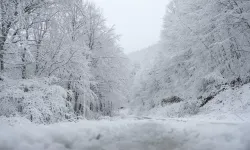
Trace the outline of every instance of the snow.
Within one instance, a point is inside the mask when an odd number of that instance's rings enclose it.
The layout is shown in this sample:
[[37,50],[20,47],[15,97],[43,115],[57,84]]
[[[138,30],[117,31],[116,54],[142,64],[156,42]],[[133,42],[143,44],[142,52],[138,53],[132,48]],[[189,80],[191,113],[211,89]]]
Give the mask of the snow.
[[69,119],[73,115],[72,106],[66,101],[67,95],[67,91],[60,86],[56,85],[55,83],[59,79],[51,77],[52,78],[46,78],[19,80],[6,79],[0,83],[0,116],[15,117],[15,119],[19,117],[24,117],[30,120],[35,123],[53,123],[61,121],[66,120],[66,115]]
[[[246,53],[250,46],[249,40],[250,35],[249,14],[250,3],[245,0],[232,1],[228,0],[215,1],[211,0],[173,0],[168,7],[163,22],[162,38],[159,42],[141,51],[135,52],[129,55],[132,62],[128,62],[127,57],[122,53],[112,28],[108,29],[99,9],[92,4],[77,8],[73,5],[82,1],[75,1],[67,3],[58,2],[58,8],[66,8],[56,14],[56,18],[52,17],[49,26],[48,35],[41,39],[41,46],[34,49],[25,43],[22,48],[14,44],[3,44],[8,53],[4,55],[4,61],[12,63],[6,63],[3,79],[0,84],[0,150],[123,150],[225,150],[250,150],[250,143],[250,75],[249,77],[250,67],[249,59],[250,53]],[[36,35],[37,27],[33,26],[24,32]],[[51,13],[54,6],[50,8],[41,7],[41,10]],[[83,115],[87,118],[95,118],[100,120],[79,120]],[[85,22],[83,26],[75,30],[75,25]],[[32,55],[40,53],[36,60],[32,60]],[[5,43],[11,42],[11,35],[6,33],[9,37]],[[82,18],[79,13],[85,12],[87,16]],[[18,62],[26,67],[16,67]],[[71,11],[79,8],[85,11]],[[69,24],[73,17],[76,22]],[[99,115],[118,115],[113,117]],[[11,20],[15,20],[15,16],[10,16]],[[47,78],[52,75],[58,78]],[[31,22],[36,21],[30,16]],[[94,27],[91,22],[98,25]],[[11,5],[6,6],[7,10]],[[130,82],[128,78],[130,72]],[[70,120],[75,122],[65,122]]]
[[[174,0],[169,6],[164,18],[163,19],[163,27],[161,40],[154,47],[132,54],[131,59],[133,61],[138,57],[138,61],[141,66],[135,74],[131,90],[133,93],[131,97],[132,106],[140,112],[143,110],[147,113],[151,109],[160,104],[162,100],[175,96],[182,98],[185,102],[196,101],[198,104],[204,102],[206,98],[214,94],[223,89],[224,84],[229,84],[240,77],[240,84],[244,84],[249,83],[249,53],[245,52],[250,46],[248,41],[250,31],[248,17],[244,18],[249,12],[249,2],[242,0],[233,1],[229,0],[214,1],[212,0]],[[170,114],[176,110],[169,109]],[[242,14],[237,11],[242,8]],[[152,63],[148,60],[156,60]],[[234,2],[239,5],[235,6]]]
[[141,116],[147,116],[155,118],[157,117],[164,118],[168,117],[173,118],[182,118],[180,119],[186,118],[198,120],[222,121],[230,121],[239,122],[250,121],[250,100],[249,102],[250,94],[250,84],[246,84],[239,87],[233,87],[227,86],[225,90],[216,95],[215,97],[202,107],[199,107],[200,103],[196,104],[191,101],[189,103],[185,102],[182,102],[165,105],[164,107],[160,106],[157,106],[149,110],[136,110],[129,112]]
[[173,150],[220,150],[224,149],[231,150],[248,150],[250,147],[250,132],[249,123],[219,123],[203,122],[192,120],[183,120],[167,119],[163,120],[148,118],[147,119],[143,118],[128,118],[123,120],[117,119],[94,121],[82,121],[75,123],[62,123],[50,125],[21,124],[10,126],[4,123],[0,125],[0,149],[4,150],[77,150],[81,149],[88,150],[156,150],[166,150],[164,149]]
[[250,84],[246,84],[241,87],[235,88],[230,88],[220,93],[213,99],[200,109],[200,115],[203,116],[211,116],[216,116],[217,121],[218,120],[233,120],[238,121],[236,120],[241,120],[245,121],[246,120],[250,120],[250,100],[249,102],[250,94]]

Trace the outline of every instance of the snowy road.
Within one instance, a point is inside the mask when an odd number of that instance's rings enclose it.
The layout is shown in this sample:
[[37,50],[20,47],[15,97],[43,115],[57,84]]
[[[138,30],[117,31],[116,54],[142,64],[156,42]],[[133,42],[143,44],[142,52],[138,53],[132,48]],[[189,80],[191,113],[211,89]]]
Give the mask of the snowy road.
[[250,150],[250,123],[225,123],[190,121],[169,119],[134,118],[128,119],[103,120],[99,121],[83,121],[75,123],[63,123],[46,126],[42,125],[37,126],[29,124],[29,125],[8,126],[4,124],[0,124],[0,150]]

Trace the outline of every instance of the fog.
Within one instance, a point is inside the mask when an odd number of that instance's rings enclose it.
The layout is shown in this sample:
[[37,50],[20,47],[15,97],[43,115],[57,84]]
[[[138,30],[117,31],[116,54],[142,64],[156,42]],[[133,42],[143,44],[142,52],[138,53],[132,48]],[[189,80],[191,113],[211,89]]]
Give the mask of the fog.
[[168,3],[168,0],[157,0],[157,2],[152,0],[91,0],[95,1],[98,6],[101,7],[105,17],[109,26],[115,25],[116,33],[121,34],[120,42],[122,48],[123,46],[125,54],[142,49],[157,42],[159,38],[162,25],[162,20],[165,13],[165,8]]

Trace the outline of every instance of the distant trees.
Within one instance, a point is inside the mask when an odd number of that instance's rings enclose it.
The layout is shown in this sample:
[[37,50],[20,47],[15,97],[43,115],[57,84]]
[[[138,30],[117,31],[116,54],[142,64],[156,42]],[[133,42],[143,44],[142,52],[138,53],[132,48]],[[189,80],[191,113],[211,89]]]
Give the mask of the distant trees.
[[[121,51],[121,49],[117,43],[118,37],[114,32],[113,26],[110,28],[106,26],[106,22],[99,8],[96,7],[94,3],[86,2],[82,0],[28,0],[24,1],[20,0],[1,0],[0,5],[1,5],[0,48],[0,69],[1,73],[10,78],[17,79],[30,79],[40,77],[49,77],[54,76],[60,79],[59,84],[69,91],[67,100],[72,103],[74,111],[76,115],[82,115],[94,113],[108,115],[104,110],[108,112],[112,109],[110,108],[119,107],[119,101],[126,99],[126,88],[124,85],[127,79],[126,63],[127,59]],[[118,96],[114,96],[108,97],[113,94]]]

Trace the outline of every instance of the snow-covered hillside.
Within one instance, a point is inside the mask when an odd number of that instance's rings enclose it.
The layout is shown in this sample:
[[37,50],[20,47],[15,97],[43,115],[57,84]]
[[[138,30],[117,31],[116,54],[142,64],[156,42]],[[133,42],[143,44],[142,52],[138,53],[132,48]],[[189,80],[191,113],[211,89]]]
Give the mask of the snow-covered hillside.
[[[140,81],[135,81],[136,89],[132,99],[132,104],[137,112],[147,112],[153,108],[164,109],[174,114],[176,107],[170,108],[174,105],[183,108],[194,109],[189,113],[198,113],[198,111],[207,105],[210,100],[217,101],[214,97],[224,91],[230,94],[231,88],[240,87],[245,84],[249,83],[250,61],[250,41],[249,43],[250,35],[250,2],[243,0],[222,0],[218,1],[210,0],[174,0],[168,5],[166,13],[162,33],[162,38],[158,45],[162,48],[157,52],[157,59],[154,63],[150,65],[149,69],[143,69],[138,76],[141,76]],[[238,100],[233,95],[229,95],[234,97],[230,100],[224,96],[217,97],[221,103],[233,103]],[[176,99],[181,102],[176,104],[170,105]],[[225,107],[219,104],[215,107]],[[147,64],[147,60],[140,64]],[[249,103],[247,98],[243,100]]]
[[187,118],[199,120],[222,121],[232,121],[241,122],[250,121],[250,103],[249,99],[250,95],[250,84],[246,84],[241,87],[237,88],[233,88],[229,87],[225,90],[221,92],[208,102],[202,108],[194,104],[184,101],[178,103],[168,104],[161,107],[155,107],[145,112],[141,112],[137,110],[137,114],[145,116],[158,117],[162,118],[169,117],[173,118],[178,117],[183,118]]

